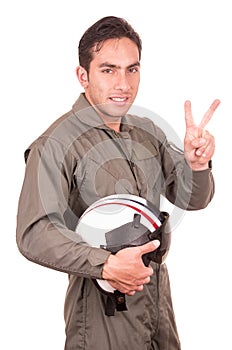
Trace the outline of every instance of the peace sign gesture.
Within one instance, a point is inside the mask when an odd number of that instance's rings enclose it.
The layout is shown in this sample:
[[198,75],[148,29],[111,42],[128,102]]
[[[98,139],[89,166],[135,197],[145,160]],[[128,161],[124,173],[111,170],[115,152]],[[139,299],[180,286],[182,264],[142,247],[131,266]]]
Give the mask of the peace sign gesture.
[[220,103],[220,101],[216,99],[204,115],[199,125],[197,126],[194,121],[192,113],[191,105],[191,101],[186,101],[184,106],[185,110],[186,132],[184,142],[184,147],[185,157],[190,167],[194,170],[202,170],[208,168],[208,163],[211,159],[214,153],[215,147],[214,137],[204,128],[209,122]]

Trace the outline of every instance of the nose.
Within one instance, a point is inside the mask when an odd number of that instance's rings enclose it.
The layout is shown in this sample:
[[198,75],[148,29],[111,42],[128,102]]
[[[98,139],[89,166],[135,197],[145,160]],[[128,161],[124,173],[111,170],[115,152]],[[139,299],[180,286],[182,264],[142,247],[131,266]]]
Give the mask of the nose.
[[115,88],[116,90],[127,91],[130,89],[130,85],[128,77],[126,73],[127,72],[121,71],[119,72],[118,72],[115,82]]

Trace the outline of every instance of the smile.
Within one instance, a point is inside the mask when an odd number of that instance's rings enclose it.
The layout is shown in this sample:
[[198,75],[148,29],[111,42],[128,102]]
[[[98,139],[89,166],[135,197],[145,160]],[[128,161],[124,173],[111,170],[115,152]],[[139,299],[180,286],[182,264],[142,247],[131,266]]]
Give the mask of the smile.
[[115,102],[125,102],[129,99],[126,97],[122,98],[118,97],[111,97],[110,99]]

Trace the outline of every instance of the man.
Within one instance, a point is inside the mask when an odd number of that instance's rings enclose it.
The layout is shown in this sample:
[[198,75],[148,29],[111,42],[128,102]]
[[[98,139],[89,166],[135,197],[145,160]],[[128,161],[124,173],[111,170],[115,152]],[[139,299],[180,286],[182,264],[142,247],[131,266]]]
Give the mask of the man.
[[[19,249],[24,256],[34,262],[69,274],[69,283],[65,304],[66,338],[65,349],[134,350],[148,349],[163,350],[179,350],[180,346],[172,304],[167,269],[165,264],[159,265],[152,262],[146,267],[141,260],[142,255],[158,248],[160,242],[154,241],[139,247],[122,249],[114,255],[103,249],[89,246],[75,230],[78,220],[86,208],[100,198],[117,193],[133,194],[145,198],[159,208],[161,194],[174,204],[186,210],[193,210],[205,208],[212,198],[214,191],[214,183],[211,168],[211,161],[214,151],[214,137],[204,129],[219,104],[216,99],[204,116],[199,126],[195,125],[192,115],[190,101],[185,102],[186,132],[183,152],[168,142],[162,130],[149,119],[127,114],[137,94],[140,78],[141,40],[138,35],[126,21],[120,18],[109,16],[101,19],[85,32],[79,43],[79,66],[77,70],[77,76],[84,91],[73,106],[72,110],[60,118],[43,133],[25,152],[26,166],[25,178],[19,202],[17,230],[17,241]],[[127,295],[128,311],[118,311],[111,318],[105,314],[106,296],[100,292],[92,282],[93,279],[105,279],[114,288]]]

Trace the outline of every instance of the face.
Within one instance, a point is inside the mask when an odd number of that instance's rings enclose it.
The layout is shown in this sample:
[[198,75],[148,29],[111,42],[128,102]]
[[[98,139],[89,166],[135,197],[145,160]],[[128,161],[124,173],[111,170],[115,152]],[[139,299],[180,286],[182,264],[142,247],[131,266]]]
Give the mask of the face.
[[90,64],[89,74],[81,67],[77,67],[77,73],[80,83],[84,87],[86,97],[90,103],[98,112],[103,119],[109,119],[120,118],[126,114],[131,105],[134,101],[137,94],[140,78],[140,73],[139,52],[135,43],[127,38],[122,38],[118,39],[109,39],[104,42],[99,52],[95,52],[92,60]]

